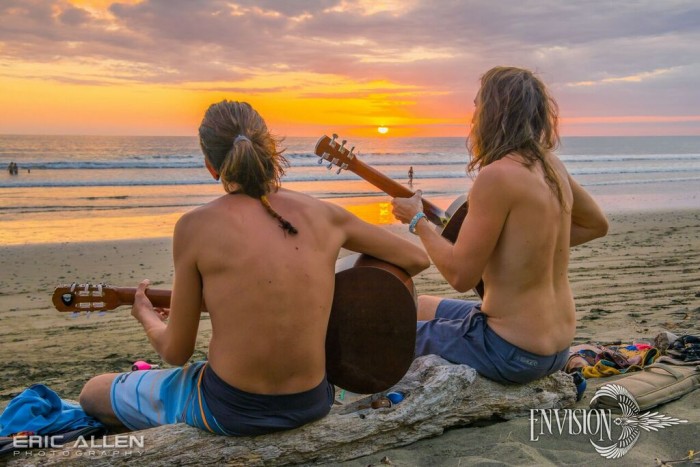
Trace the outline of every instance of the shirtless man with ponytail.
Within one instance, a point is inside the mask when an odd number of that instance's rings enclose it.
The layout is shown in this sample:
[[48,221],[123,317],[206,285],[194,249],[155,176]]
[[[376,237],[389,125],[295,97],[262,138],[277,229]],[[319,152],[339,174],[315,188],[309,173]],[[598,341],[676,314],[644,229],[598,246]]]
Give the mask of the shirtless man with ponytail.
[[[371,255],[399,266],[413,275],[429,266],[428,256],[420,247],[381,228],[364,222],[340,207],[279,186],[286,162],[278,141],[270,134],[262,117],[247,103],[224,101],[209,107],[198,131],[205,165],[215,179],[220,180],[227,194],[183,215],[175,227],[173,246],[175,276],[168,322],[162,321],[163,310],[154,309],[145,294],[147,280],[140,284],[131,314],[143,325],[149,340],[164,361],[182,368],[102,375],[90,380],[79,397],[84,410],[110,426],[140,429],[162,424],[183,422],[221,435],[254,435],[294,428],[327,415],[333,402],[333,387],[325,378],[325,338],[333,296],[335,263],[341,248]],[[202,305],[205,301],[211,320],[212,332],[207,361],[185,365],[193,354]]]

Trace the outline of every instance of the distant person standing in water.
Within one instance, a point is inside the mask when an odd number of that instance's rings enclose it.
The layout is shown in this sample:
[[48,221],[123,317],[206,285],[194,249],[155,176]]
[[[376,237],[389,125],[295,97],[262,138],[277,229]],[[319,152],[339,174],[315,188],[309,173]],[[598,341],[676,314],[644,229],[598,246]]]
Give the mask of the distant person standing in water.
[[483,279],[485,290],[482,302],[455,300],[432,296],[419,296],[416,355],[437,354],[450,361],[469,365],[488,378],[503,383],[526,383],[564,368],[576,326],[575,306],[568,278],[569,248],[606,235],[607,219],[594,199],[573,179],[553,152],[558,143],[558,107],[543,83],[528,70],[497,66],[484,74],[476,97],[473,123],[468,141],[471,158],[467,169],[477,172],[469,197],[469,209],[454,245],[439,235],[424,218],[420,191],[410,198],[394,198],[394,215],[404,223],[410,223],[410,231],[419,237],[438,270],[457,291],[464,292],[473,288]]
[[411,165],[408,171],[408,175],[409,185],[412,186],[413,182],[414,174],[414,170],[412,166]]

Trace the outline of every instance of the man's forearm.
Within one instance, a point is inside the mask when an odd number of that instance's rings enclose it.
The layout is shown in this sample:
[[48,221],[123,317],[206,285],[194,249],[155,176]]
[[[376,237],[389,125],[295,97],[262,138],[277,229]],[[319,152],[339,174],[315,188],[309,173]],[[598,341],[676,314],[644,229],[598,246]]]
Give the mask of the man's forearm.
[[165,350],[165,343],[164,339],[167,326],[156,314],[148,314],[139,319],[139,320],[142,325],[151,344],[158,354],[162,357]]
[[607,233],[608,227],[607,222],[594,225],[590,227],[579,225],[572,222],[570,237],[570,247],[577,246],[597,238],[604,237]]
[[434,230],[433,226],[429,224],[427,220],[423,219],[416,225],[415,230],[430,258],[444,278],[454,287],[455,285],[456,274],[453,264],[453,245]]

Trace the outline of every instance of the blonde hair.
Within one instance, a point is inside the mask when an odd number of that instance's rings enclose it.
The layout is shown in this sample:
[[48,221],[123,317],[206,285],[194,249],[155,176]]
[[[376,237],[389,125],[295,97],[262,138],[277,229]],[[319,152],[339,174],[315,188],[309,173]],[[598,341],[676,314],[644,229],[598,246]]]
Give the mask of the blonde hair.
[[297,230],[273,210],[268,201],[266,195],[279,188],[281,178],[288,163],[282,154],[284,150],[279,148],[281,141],[270,133],[263,119],[248,103],[224,100],[210,106],[206,112],[199,128],[200,146],[207,160],[219,175],[224,188],[228,194],[241,192],[251,197],[260,199],[267,211],[280,222],[280,226],[287,232],[295,234]]
[[477,96],[475,113],[468,146],[471,158],[467,168],[470,172],[477,170],[511,153],[516,153],[523,157],[527,166],[531,167],[538,162],[542,165],[546,181],[562,206],[566,209],[560,179],[545,155],[556,149],[559,143],[558,124],[558,106],[543,83],[528,70],[511,67],[495,67],[485,73],[481,79],[481,87]]

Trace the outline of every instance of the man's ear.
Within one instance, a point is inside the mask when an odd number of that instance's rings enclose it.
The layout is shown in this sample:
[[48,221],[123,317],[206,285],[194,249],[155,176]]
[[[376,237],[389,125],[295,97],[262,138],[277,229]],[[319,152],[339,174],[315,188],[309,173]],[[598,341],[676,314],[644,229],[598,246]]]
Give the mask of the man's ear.
[[219,173],[215,170],[209,162],[209,161],[205,159],[205,165],[207,169],[215,180],[219,181],[220,177]]

